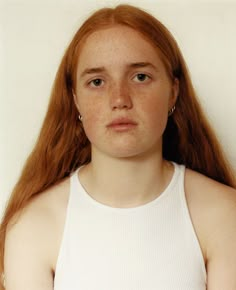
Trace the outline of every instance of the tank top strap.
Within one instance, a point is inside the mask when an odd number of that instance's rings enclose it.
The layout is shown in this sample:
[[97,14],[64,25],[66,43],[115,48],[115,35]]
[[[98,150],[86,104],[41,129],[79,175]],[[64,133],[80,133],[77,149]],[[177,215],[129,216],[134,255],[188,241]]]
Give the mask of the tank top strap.
[[73,193],[77,192],[78,182],[78,173],[81,167],[77,168],[70,176],[70,195],[73,195]]
[[183,219],[185,223],[185,227],[189,230],[185,232],[187,237],[188,234],[189,243],[191,243],[195,250],[195,254],[200,264],[201,271],[205,281],[207,280],[207,276],[204,258],[201,249],[200,243],[196,232],[193,224],[192,219],[187,200],[186,196],[185,183],[185,175],[186,167],[183,165],[178,165],[179,171],[179,182],[178,187],[179,185],[179,191],[178,189],[180,204],[182,209]]
[[182,192],[184,191],[185,173],[185,169],[186,169],[185,165],[181,164],[178,164],[174,162],[172,162],[175,167],[176,173],[178,180],[179,191]]

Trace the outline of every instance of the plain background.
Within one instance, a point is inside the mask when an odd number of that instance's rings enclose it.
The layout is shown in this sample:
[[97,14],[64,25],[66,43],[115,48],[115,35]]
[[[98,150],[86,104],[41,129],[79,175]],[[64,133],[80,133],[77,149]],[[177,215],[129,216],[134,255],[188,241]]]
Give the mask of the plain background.
[[[47,107],[51,88],[56,72],[65,49],[81,23],[96,9],[105,6],[113,6],[123,1],[67,0],[6,0],[0,2],[0,215],[6,201],[20,173],[25,160],[32,149],[38,135]],[[236,1],[153,1],[126,1],[124,2],[136,5],[150,12],[165,24],[175,37],[182,51],[188,65],[194,85],[203,107],[219,138],[234,168],[236,168],[236,132],[235,128],[236,120]]]

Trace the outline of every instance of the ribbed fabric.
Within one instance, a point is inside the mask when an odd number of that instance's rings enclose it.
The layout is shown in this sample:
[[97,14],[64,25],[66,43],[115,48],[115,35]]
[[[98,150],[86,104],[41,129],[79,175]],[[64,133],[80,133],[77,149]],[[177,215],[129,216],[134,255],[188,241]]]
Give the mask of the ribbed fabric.
[[175,168],[173,176],[167,188],[154,200],[146,204],[132,208],[114,208],[100,203],[92,198],[81,185],[78,178],[78,169],[71,177],[71,186],[64,232],[56,269],[54,284],[54,290],[206,290],[206,272],[203,258],[197,237],[192,224],[185,197],[184,188],[184,166],[173,163]]

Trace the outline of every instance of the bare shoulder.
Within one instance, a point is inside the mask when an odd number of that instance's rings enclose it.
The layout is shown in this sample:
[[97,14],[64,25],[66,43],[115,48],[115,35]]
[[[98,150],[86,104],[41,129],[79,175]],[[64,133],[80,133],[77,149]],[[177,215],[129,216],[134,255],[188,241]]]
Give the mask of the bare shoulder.
[[189,169],[186,169],[185,184],[186,195],[190,202],[194,203],[196,206],[200,206],[203,211],[205,209],[213,215],[219,215],[229,211],[230,210],[235,211],[236,203],[236,190],[233,188],[225,185],[203,175],[197,172],[193,171]]
[[187,169],[185,177],[185,191],[191,217],[200,241],[206,263],[208,278],[208,289],[225,289],[224,286],[229,284],[229,289],[236,289],[236,204],[236,190],[228,186],[222,184],[194,171]]
[[[197,215],[200,220],[202,221],[204,226],[216,226],[219,230],[221,225],[227,221],[227,225],[236,220],[236,190],[230,187],[220,183],[190,169],[186,169],[185,182],[185,191],[188,204],[192,213]],[[213,234],[214,227],[211,227],[211,231],[207,234]]]
[[[18,216],[9,224],[6,235],[4,265],[5,263],[5,276],[7,289],[52,289],[53,281],[53,274],[58,252],[60,245],[64,224],[69,193],[69,179],[67,178],[58,184],[51,187],[34,198]],[[29,282],[27,286],[27,281]]]
[[[41,229],[40,225],[46,230],[51,224],[55,224],[59,219],[64,217],[60,214],[62,214],[66,208],[68,200],[69,194],[69,182],[68,178],[53,186],[35,196],[23,210],[18,214],[15,217],[8,227],[8,233],[21,229],[22,231],[27,230],[27,227],[32,227],[32,230],[36,232],[36,231]],[[40,226],[36,229],[35,225]]]
[[[229,207],[236,207],[236,191],[235,189],[218,182],[199,173],[189,169],[186,169],[185,181],[185,185],[186,193],[191,201],[191,199],[201,202],[202,200],[201,206],[206,206],[209,210],[214,208],[220,210],[220,211],[224,210]],[[208,207],[211,205],[211,208]]]

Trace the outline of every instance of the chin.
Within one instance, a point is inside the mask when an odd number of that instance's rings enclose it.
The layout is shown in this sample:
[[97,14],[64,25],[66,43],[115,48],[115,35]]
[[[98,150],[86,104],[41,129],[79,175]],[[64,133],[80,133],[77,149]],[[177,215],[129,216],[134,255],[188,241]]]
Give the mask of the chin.
[[107,155],[113,158],[122,159],[137,159],[142,158],[146,156],[150,153],[150,150],[138,150],[138,148],[127,150],[127,148],[123,149],[117,150],[109,150],[109,152],[106,152]]
[[123,142],[125,143],[119,142],[115,142],[104,144],[97,144],[96,148],[105,155],[109,156],[113,158],[140,158],[140,157],[144,158],[151,155],[155,154],[160,151],[162,151],[161,144],[161,142],[141,142],[137,140],[134,141],[136,142]]

